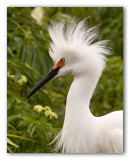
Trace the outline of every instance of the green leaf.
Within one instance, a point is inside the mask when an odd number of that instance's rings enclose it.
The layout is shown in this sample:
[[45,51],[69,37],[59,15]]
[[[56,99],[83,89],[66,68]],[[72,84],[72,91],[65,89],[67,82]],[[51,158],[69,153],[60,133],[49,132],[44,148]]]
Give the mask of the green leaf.
[[27,51],[26,44],[23,44],[20,50],[20,58],[21,62],[25,62]]
[[8,137],[10,137],[22,139],[24,140],[33,142],[38,143],[38,141],[28,138],[16,135],[11,134],[7,134]]
[[17,148],[20,147],[14,143],[8,138],[7,139],[7,143]]
[[13,153],[13,152],[9,146],[7,146],[7,150],[11,153]]

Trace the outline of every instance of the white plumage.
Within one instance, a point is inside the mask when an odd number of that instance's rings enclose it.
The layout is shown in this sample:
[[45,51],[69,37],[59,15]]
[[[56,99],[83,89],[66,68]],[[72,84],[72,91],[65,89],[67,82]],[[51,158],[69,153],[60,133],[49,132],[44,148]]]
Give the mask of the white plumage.
[[53,142],[57,141],[55,150],[62,150],[63,153],[123,153],[123,111],[117,111],[113,112],[101,117],[97,117],[93,116],[89,109],[89,103],[95,88],[102,72],[105,66],[105,63],[107,59],[106,56],[110,54],[109,50],[106,45],[107,41],[96,41],[99,34],[97,30],[98,26],[93,27],[89,28],[87,24],[87,20],[86,19],[79,22],[77,20],[73,20],[69,22],[65,20],[61,20],[54,22],[52,26],[49,29],[49,33],[52,40],[51,47],[49,53],[53,60],[56,62],[63,57],[65,58],[66,64],[59,72],[57,76],[61,76],[67,74],[71,74],[74,78],[67,96],[65,116],[63,128],[54,140]]
[[40,88],[53,78],[67,74],[71,74],[74,78],[67,96],[65,116],[63,128],[61,131],[56,137],[53,142],[57,142],[56,145],[55,151],[60,150],[64,153],[123,153],[123,111],[117,111],[113,112],[101,117],[97,117],[93,116],[89,109],[89,106],[91,98],[98,81],[105,66],[105,63],[107,59],[106,56],[110,54],[108,47],[106,45],[108,41],[96,41],[99,34],[97,30],[98,26],[90,28],[88,27],[86,19],[79,22],[76,20],[68,20],[64,19],[54,22],[53,25],[49,29],[49,33],[52,41],[49,53],[55,63],[56,63],[50,72],[42,79],[37,84],[29,93],[26,98],[28,98],[31,96]]

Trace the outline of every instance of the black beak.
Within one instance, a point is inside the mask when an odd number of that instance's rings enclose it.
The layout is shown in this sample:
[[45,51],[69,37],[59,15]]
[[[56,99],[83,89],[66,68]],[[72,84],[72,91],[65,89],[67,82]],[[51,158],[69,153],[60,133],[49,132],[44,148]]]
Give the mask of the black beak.
[[61,67],[56,67],[58,68],[52,69],[47,75],[46,74],[44,78],[40,80],[36,86],[32,89],[26,97],[27,100],[30,96],[31,96],[39,89],[44,85],[50,80],[56,76]]

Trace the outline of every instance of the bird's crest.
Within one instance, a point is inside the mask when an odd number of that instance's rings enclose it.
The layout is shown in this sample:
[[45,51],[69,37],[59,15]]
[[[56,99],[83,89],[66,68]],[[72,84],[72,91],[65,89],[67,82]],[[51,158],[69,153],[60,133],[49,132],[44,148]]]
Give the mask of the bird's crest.
[[93,53],[98,55],[99,59],[102,60],[103,64],[106,60],[106,55],[108,55],[110,54],[110,50],[107,46],[108,42],[107,40],[99,41],[97,41],[97,40],[99,36],[99,30],[98,32],[99,25],[89,28],[87,18],[81,21],[77,20],[78,19],[70,18],[69,20],[65,18],[52,22],[52,24],[49,28],[49,33],[52,40],[52,41],[49,53],[52,59],[56,62],[58,59],[63,50],[64,49],[68,50],[69,48],[81,51],[78,53],[81,54],[82,54],[82,50],[85,49],[86,49],[86,54],[88,53],[89,54],[87,51],[90,50],[92,51],[93,49]]

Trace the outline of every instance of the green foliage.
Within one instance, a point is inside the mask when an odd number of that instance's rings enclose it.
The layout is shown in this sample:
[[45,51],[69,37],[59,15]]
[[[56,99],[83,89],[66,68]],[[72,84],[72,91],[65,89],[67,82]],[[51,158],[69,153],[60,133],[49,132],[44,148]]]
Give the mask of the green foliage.
[[121,58],[119,57],[112,57],[114,58],[110,58],[107,64],[107,66],[103,73],[95,91],[91,102],[91,109],[94,114],[94,115],[99,116],[106,114],[110,112],[118,110],[122,110],[123,108],[123,62]]
[[[8,73],[8,94],[7,113],[8,133],[7,137],[12,137],[15,142],[19,147],[9,146],[8,145],[8,150],[14,152],[50,152],[52,148],[46,144],[52,141],[58,130],[57,128],[56,130],[56,119],[54,118],[51,119],[45,115],[44,111],[39,112],[38,113],[33,104],[28,103],[22,95],[22,87],[26,87],[25,86],[24,82],[23,84],[19,83],[19,80],[15,82],[15,78],[14,75],[10,75]],[[33,149],[29,150],[29,145],[31,145]]]
[[[63,7],[55,8],[43,8],[44,14],[42,21],[42,25],[40,25],[31,17],[31,13],[34,8],[19,8],[13,7],[7,9],[7,71],[8,69],[7,78],[7,110],[8,148],[7,146],[8,152],[19,153],[34,153],[51,152],[53,149],[53,145],[47,145],[51,142],[62,127],[64,118],[66,98],[72,80],[71,76],[60,77],[51,81],[28,100],[25,99],[26,95],[45,74],[50,70],[53,65],[52,61],[48,54],[48,50],[50,39],[47,31],[47,27],[51,20],[63,16],[68,18],[68,15],[83,18],[90,16],[88,25],[93,26],[97,24],[101,24],[101,34],[100,39],[107,39],[111,40],[110,46],[113,50],[113,54],[109,60],[106,68],[103,73],[92,98],[90,107],[93,114],[97,116],[103,115],[112,111],[122,109],[123,105],[123,63],[122,59],[123,51],[123,9],[121,8],[101,8],[94,7],[96,8],[67,8]],[[45,106],[49,106],[51,109],[47,110]],[[39,109],[35,108],[39,107]]]

